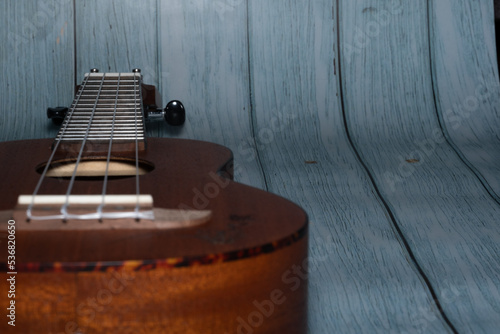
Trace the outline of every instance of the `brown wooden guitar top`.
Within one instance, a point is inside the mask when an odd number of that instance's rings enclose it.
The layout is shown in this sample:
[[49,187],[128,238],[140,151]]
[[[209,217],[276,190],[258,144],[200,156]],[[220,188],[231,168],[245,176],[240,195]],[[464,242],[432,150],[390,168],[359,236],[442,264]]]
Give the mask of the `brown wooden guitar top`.
[[[139,177],[141,194],[152,194],[155,208],[211,210],[212,216],[208,222],[198,226],[174,229],[53,230],[39,231],[16,229],[16,327],[0,322],[0,331],[7,333],[236,333],[252,330],[256,333],[304,333],[306,329],[307,216],[301,208],[278,196],[232,181],[232,152],[221,146],[197,141],[148,138],[146,150],[140,152],[140,160],[154,167],[152,171]],[[6,162],[0,165],[0,172],[5,180],[0,200],[0,245],[7,245],[7,222],[20,194],[31,194],[40,175],[38,171],[50,155],[52,140],[44,139],[0,143],[0,154]],[[109,179],[107,194],[135,194],[135,177]],[[65,194],[69,179],[60,178],[45,178],[38,194]],[[77,179],[71,194],[100,194],[103,180]],[[57,154],[56,161],[72,160],[78,152]],[[0,252],[0,270],[8,272],[6,252]],[[1,280],[0,291],[8,291],[10,282]],[[100,154],[91,153],[86,159],[100,158]],[[130,158],[123,152],[113,158]],[[41,224],[45,222],[32,220],[29,224]]]
[[[307,217],[300,208],[286,200],[266,192],[233,182],[221,177],[217,173],[231,177],[232,153],[228,149],[218,145],[203,142],[187,140],[148,138],[147,149],[140,154],[140,159],[154,165],[154,170],[140,177],[141,194],[152,194],[155,208],[206,209],[212,210],[214,216],[209,223],[203,226],[178,230],[154,231],[115,230],[111,231],[46,231],[34,233],[18,232],[17,241],[23,246],[18,248],[18,261],[31,263],[116,261],[202,257],[208,255],[217,255],[266,247],[268,252],[273,244],[305,232]],[[4,190],[1,194],[0,210],[11,210],[16,204],[18,194],[31,194],[40,175],[36,172],[37,166],[45,162],[50,154],[51,140],[46,139],[0,143],[0,155],[8,161],[0,166],[0,172],[9,182],[4,184]],[[134,193],[135,178],[109,179],[108,194]],[[46,178],[39,194],[64,194],[69,180],[57,178]],[[98,194],[103,184],[99,180],[76,180],[72,194]],[[71,158],[74,153],[66,153],[62,158]],[[44,224],[33,220],[32,224]],[[1,258],[4,263],[5,254]]]

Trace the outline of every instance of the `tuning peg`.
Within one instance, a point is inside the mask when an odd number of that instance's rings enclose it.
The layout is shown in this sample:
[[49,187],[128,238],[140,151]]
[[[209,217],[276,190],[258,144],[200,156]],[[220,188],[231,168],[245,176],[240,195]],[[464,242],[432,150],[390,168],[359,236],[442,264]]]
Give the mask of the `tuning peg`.
[[58,107],[54,108],[48,108],[47,111],[47,117],[52,120],[52,122],[56,125],[61,125],[68,111],[68,107]]
[[166,121],[169,125],[176,126],[183,125],[185,122],[185,109],[183,105],[180,101],[176,100],[173,100],[168,103],[164,110],[165,114],[164,113],[164,117]]
[[145,105],[144,110],[145,119],[149,122],[159,121],[164,120],[170,125],[175,126],[183,125],[185,122],[185,109],[182,103],[178,100],[174,100],[169,102],[163,110],[159,108],[155,105]]

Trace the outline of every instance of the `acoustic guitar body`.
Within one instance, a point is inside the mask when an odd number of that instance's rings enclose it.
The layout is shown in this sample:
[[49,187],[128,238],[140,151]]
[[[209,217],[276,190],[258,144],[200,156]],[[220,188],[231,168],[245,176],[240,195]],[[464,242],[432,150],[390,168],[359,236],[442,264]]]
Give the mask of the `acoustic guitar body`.
[[[0,174],[3,178],[0,206],[1,215],[0,268],[3,273],[0,282],[1,308],[4,315],[11,299],[15,301],[15,327],[8,324],[9,318],[3,315],[0,324],[0,333],[285,333],[306,333],[307,251],[307,216],[301,208],[282,198],[232,181],[232,153],[226,148],[214,144],[188,140],[148,138],[145,149],[139,152],[139,161],[150,169],[139,177],[141,194],[152,194],[155,208],[185,210],[211,210],[211,218],[200,225],[171,228],[140,228],[141,221],[111,229],[75,229],[66,227],[72,222],[54,221],[48,230],[31,230],[32,224],[48,224],[44,221],[27,220],[15,210],[19,195],[31,194],[40,177],[40,172],[51,153],[52,139],[0,142]],[[11,285],[7,259],[8,221],[15,220],[15,298],[6,298]],[[102,179],[92,178],[76,178],[71,193],[76,195],[99,194],[102,187]],[[135,177],[113,177],[108,181],[107,194],[134,193]],[[63,177],[46,177],[38,194],[65,194],[70,179]],[[78,152],[67,150],[56,154],[54,161],[64,162],[74,159]],[[84,160],[102,159],[105,155],[95,150],[86,154]],[[130,153],[113,153],[112,160],[134,159]]]

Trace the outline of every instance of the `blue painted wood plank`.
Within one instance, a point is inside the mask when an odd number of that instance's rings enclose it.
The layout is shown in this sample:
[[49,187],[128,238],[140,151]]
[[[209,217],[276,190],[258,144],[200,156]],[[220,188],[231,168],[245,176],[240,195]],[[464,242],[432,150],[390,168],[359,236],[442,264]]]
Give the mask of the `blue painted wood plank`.
[[[305,208],[311,219],[309,290],[309,333],[394,333],[419,331],[425,327],[425,333],[447,333],[447,327],[433,303],[432,298],[412,264],[401,239],[392,226],[386,210],[377,196],[368,176],[356,157],[345,134],[337,73],[338,69],[336,30],[337,26],[336,6],[330,1],[291,1],[250,1],[250,52],[254,123],[259,151],[269,189],[295,201]],[[356,29],[360,21],[351,22],[355,15],[344,10],[341,15],[343,31]],[[359,73],[370,69],[364,66],[352,68]],[[353,81],[348,83],[359,88],[365,83]],[[426,317],[434,320],[422,324]]]
[[77,59],[77,79],[79,83],[91,68],[97,68],[102,72],[125,72],[130,71],[134,68],[141,68],[144,82],[149,84],[158,85],[158,57],[157,6],[157,0],[136,1],[132,0],[115,1],[117,0],[107,1],[87,0],[89,1],[76,1],[76,9],[77,41],[76,45]]
[[[500,208],[469,168],[465,165],[451,146],[447,144],[439,124],[433,96],[429,46],[428,13],[428,1],[389,2],[394,8],[384,8],[379,1],[342,1],[341,64],[347,125],[355,146],[366,165],[412,252],[435,293],[436,298],[453,327],[464,333],[496,333],[500,327],[500,270],[498,254],[500,254],[500,231],[498,227]],[[438,321],[417,312],[416,316],[421,322],[421,331]],[[446,14],[438,11],[434,15],[438,17]]]
[[484,0],[473,4],[468,1],[432,1],[432,32],[431,39],[433,55],[433,72],[439,112],[447,137],[467,164],[472,168],[493,196],[500,202],[500,88],[495,41],[493,5],[492,1]]
[[204,140],[222,144],[232,149],[235,157],[235,178],[240,182],[263,188],[265,186],[258,161],[252,157],[255,145],[250,120],[250,100],[246,20],[247,14],[245,1],[228,1],[224,0],[208,1],[197,0],[193,1],[163,1],[161,3],[161,84],[163,96],[169,99],[180,99],[186,107],[187,120],[184,128],[158,127],[159,135]]
[[0,69],[2,76],[0,83],[2,94],[0,101],[0,140],[28,139],[49,137],[54,136],[57,130],[47,118],[46,111],[47,107],[57,106],[65,103],[72,98],[74,77],[73,46],[73,13],[72,0],[49,0],[35,1],[22,0],[20,1],[1,1],[0,6],[0,20],[2,24],[0,31],[0,38],[3,42],[0,51]]

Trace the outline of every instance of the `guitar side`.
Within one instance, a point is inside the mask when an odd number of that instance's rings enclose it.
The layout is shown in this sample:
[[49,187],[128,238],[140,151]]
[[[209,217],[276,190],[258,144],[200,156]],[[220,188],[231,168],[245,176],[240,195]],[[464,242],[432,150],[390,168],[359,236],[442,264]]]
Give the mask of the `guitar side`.
[[[205,209],[213,211],[212,219],[205,225],[176,230],[50,231],[35,232],[19,231],[16,235],[17,259],[20,270],[16,278],[16,329],[1,323],[2,332],[105,333],[115,332],[126,333],[278,333],[306,333],[306,315],[307,217],[301,208],[282,198],[232,181],[231,151],[218,145],[188,140],[148,138],[147,148],[139,158],[155,166],[152,171],[140,177],[141,192],[153,195],[155,207]],[[14,206],[18,195],[31,193],[38,179],[37,166],[46,161],[52,140],[37,140],[0,143],[0,154],[9,160],[0,167],[1,175],[18,181],[4,187],[0,208],[5,219]],[[68,180],[54,177],[48,180],[40,193],[61,193],[66,189]],[[74,192],[80,194],[98,193],[101,181],[76,181]],[[110,193],[124,193],[132,188],[133,179],[119,178],[109,181]],[[0,254],[4,272],[6,261],[6,251]],[[7,280],[1,280],[0,289],[8,291]],[[6,233],[2,234],[0,243],[6,245]],[[0,222],[5,233],[7,220]]]

